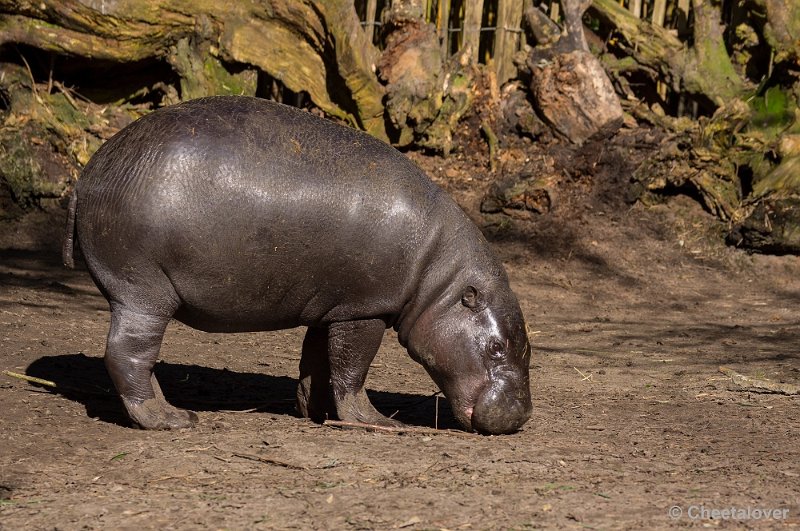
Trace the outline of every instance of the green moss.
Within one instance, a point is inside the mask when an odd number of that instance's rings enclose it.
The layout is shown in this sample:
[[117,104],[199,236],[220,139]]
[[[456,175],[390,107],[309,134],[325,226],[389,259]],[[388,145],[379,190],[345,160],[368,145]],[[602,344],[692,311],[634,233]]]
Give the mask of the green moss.
[[793,100],[787,96],[786,91],[777,85],[766,90],[762,96],[751,98],[750,103],[753,112],[748,130],[752,132],[760,130],[770,140],[777,138],[783,131],[793,124],[797,107]]
[[609,53],[600,56],[601,62],[606,69],[613,72],[630,72],[638,70],[640,66],[632,56],[627,56],[622,58],[618,58]]
[[254,70],[243,70],[239,72],[230,72],[222,62],[212,55],[207,55],[203,64],[203,70],[210,85],[215,94],[238,95],[255,95],[257,84],[257,72]]
[[68,125],[77,129],[88,129],[92,124],[86,114],[76,109],[73,105],[61,91],[47,96],[42,96],[47,99],[46,103],[52,112],[54,122],[61,124]]
[[24,135],[18,131],[6,129],[0,132],[0,181],[10,192],[14,201],[23,208],[28,208],[37,204],[39,199],[43,197],[51,197],[60,193],[58,186],[43,179],[42,169],[37,160],[35,152],[31,149]]

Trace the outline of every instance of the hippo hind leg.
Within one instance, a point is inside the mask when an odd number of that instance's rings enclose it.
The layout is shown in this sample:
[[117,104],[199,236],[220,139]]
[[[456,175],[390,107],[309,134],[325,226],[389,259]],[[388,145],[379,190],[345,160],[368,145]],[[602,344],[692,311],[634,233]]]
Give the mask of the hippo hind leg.
[[[386,325],[380,318],[360,321],[350,321],[332,324],[328,328],[326,337],[319,331],[315,331],[312,339],[316,342],[313,348],[306,349],[306,341],[303,346],[303,359],[301,359],[301,390],[304,384],[302,379],[304,362],[306,369],[305,374],[311,376],[311,382],[316,376],[323,383],[316,386],[307,380],[305,388],[311,391],[312,404],[320,403],[326,411],[334,412],[340,420],[385,426],[402,426],[402,423],[384,416],[377,411],[370,401],[364,388],[370,365],[378,352]],[[327,352],[327,370],[318,370],[317,375],[310,372],[309,368],[312,364],[317,367],[324,367],[323,352]],[[333,407],[327,405],[332,397]]]
[[176,408],[167,403],[153,372],[169,317],[142,314],[118,305],[112,305],[111,325],[106,348],[105,363],[110,376],[132,421],[142,429],[175,429],[193,426],[197,421],[197,415],[193,412]]
[[300,363],[300,379],[297,390],[296,407],[301,416],[309,418],[315,422],[321,422],[336,415],[335,406],[331,392],[330,383],[330,367],[328,355],[328,328],[309,327],[304,338]]

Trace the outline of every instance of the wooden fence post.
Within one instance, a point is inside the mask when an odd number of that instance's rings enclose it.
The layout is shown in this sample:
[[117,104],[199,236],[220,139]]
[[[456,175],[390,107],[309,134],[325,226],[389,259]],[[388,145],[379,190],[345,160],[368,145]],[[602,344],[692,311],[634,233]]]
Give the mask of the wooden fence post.
[[[657,26],[663,27],[665,22],[666,8],[666,0],[654,0],[652,16],[652,23]],[[666,84],[660,81],[656,85],[656,90],[663,102],[667,97],[668,88]]]
[[464,2],[464,12],[462,48],[468,45],[472,47],[472,57],[474,62],[478,62],[479,57],[480,37],[480,33],[483,11],[483,0],[470,0]]
[[633,16],[637,18],[641,18],[642,14],[642,0],[629,0],[629,9]]
[[365,29],[368,41],[372,43],[374,39],[374,34],[376,18],[377,4],[377,0],[368,0],[366,7],[366,23],[367,27]]
[[653,24],[658,26],[663,27],[665,22],[666,8],[666,0],[654,0],[653,6],[652,19]]
[[450,12],[451,4],[450,0],[439,0],[438,5],[437,18],[436,23],[438,35],[442,46],[442,58],[446,61],[450,55],[450,34],[449,30]]
[[558,22],[560,17],[560,4],[556,1],[552,1],[550,5],[550,10],[549,14],[551,19],[555,22]]
[[494,61],[498,85],[500,86],[516,75],[516,69],[513,63],[513,57],[518,47],[523,6],[523,0],[498,0],[498,8],[494,49]]

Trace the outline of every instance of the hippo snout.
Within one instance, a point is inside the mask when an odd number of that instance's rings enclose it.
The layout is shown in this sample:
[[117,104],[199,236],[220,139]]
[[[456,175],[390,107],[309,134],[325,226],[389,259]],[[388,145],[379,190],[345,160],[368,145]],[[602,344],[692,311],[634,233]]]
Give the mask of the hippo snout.
[[528,386],[514,385],[508,380],[501,380],[491,384],[479,397],[473,408],[471,420],[472,428],[481,433],[488,434],[506,434],[515,432],[529,419],[532,409],[530,390]]

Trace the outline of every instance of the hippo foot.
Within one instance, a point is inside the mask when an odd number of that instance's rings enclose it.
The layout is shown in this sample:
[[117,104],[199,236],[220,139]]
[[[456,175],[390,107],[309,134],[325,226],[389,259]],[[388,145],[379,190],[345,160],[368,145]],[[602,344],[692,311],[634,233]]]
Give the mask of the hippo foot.
[[336,400],[336,409],[338,417],[341,421],[358,423],[389,427],[404,427],[403,423],[385,416],[378,412],[370,402],[365,392],[363,390],[355,394],[346,394],[340,399]]
[[167,430],[193,427],[198,421],[198,415],[191,411],[177,408],[157,398],[153,398],[142,401],[131,400],[123,398],[126,409],[133,423],[142,429],[153,430]]
[[296,402],[296,408],[301,417],[310,419],[315,422],[321,423],[330,418],[335,417],[335,407],[329,390],[326,385],[324,391],[324,395],[321,389],[313,389],[310,377],[301,380],[297,387]]

